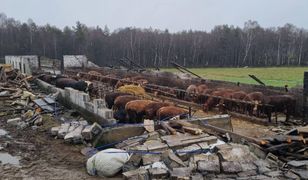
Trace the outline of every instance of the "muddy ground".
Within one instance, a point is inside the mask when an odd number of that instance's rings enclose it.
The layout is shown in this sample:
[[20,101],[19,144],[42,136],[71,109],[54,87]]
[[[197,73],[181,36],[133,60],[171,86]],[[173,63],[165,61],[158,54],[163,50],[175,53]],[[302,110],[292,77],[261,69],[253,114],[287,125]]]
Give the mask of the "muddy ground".
[[44,119],[44,125],[34,130],[30,127],[23,130],[17,130],[16,127],[7,125],[6,121],[9,117],[0,117],[0,127],[8,132],[8,134],[0,137],[0,145],[4,148],[0,152],[2,153],[6,152],[21,159],[19,165],[3,164],[0,165],[1,179],[75,179],[99,179],[97,178],[87,175],[85,167],[86,157],[80,153],[81,149],[85,147],[85,145],[76,145],[66,144],[62,139],[55,139],[49,135],[49,130],[50,128],[59,124],[59,123],[49,116],[45,114]]

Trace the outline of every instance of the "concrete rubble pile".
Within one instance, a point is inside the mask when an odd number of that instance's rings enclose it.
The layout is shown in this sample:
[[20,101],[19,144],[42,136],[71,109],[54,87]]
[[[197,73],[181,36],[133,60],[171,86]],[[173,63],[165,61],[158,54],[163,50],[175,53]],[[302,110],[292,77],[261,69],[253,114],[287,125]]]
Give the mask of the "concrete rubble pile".
[[[146,120],[144,124],[145,132],[143,135],[130,138],[115,145],[113,149],[106,149],[110,153],[105,153],[103,157],[110,156],[115,156],[120,153],[115,151],[121,150],[130,156],[129,160],[123,162],[122,169],[117,171],[118,173],[111,176],[121,173],[125,179],[200,179],[204,178],[215,179],[223,179],[227,178],[236,179],[254,179],[287,178],[296,179],[304,176],[286,168],[281,168],[281,165],[268,159],[261,159],[254,154],[248,146],[231,143],[226,143],[220,140],[215,136],[209,134],[200,129],[193,127],[188,128],[190,123],[179,120],[172,120],[168,122],[164,122],[165,126],[154,126],[154,122],[149,122],[152,120]],[[96,168],[91,166],[90,172],[104,172],[104,165],[96,164]],[[108,162],[98,161],[94,162],[103,164]]]
[[74,121],[64,123],[59,126],[51,128],[50,133],[51,131],[51,135],[56,137],[60,139],[64,139],[65,141],[66,142],[75,144],[79,144],[85,142],[89,142],[93,140],[101,133],[102,129],[102,128],[99,124],[95,123],[91,125],[89,125],[87,121],[78,121],[74,120]]
[[19,115],[19,117],[8,119],[7,122],[9,124],[15,126],[19,129],[23,129],[31,126],[34,130],[38,126],[42,125],[43,121],[42,114],[47,113],[54,113],[57,109],[53,107],[56,105],[55,99],[52,96],[48,97],[32,90],[34,85],[32,83],[35,78],[21,73],[17,69],[11,70],[5,70],[0,66],[0,76],[1,80],[0,87],[0,98],[3,105],[1,109],[0,116]]

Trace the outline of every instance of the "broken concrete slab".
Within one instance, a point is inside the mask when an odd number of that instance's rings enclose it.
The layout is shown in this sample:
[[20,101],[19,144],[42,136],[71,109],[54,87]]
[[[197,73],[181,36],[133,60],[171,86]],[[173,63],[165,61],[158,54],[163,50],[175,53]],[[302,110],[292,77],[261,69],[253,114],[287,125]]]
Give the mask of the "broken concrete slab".
[[150,178],[153,179],[167,179],[169,175],[168,171],[166,169],[160,168],[152,168],[150,169],[149,170]]
[[161,137],[162,140],[167,143],[169,147],[174,148],[182,148],[189,145],[197,143],[206,142],[209,144],[216,143],[217,141],[217,137],[213,136],[210,136],[206,134],[199,135],[195,135],[185,134],[183,135],[173,135],[165,136]]
[[161,154],[146,154],[142,156],[142,159],[143,165],[147,165],[152,164],[155,162],[157,162],[161,161]]
[[170,173],[171,180],[172,179],[176,179],[189,180],[190,178],[191,170],[192,172],[191,168],[186,167],[184,168],[173,168],[173,169]]
[[201,147],[199,145],[195,144],[188,146],[181,149],[178,149],[176,152],[180,158],[184,161],[188,159],[190,155],[194,152],[200,151],[201,149]]
[[90,126],[86,126],[82,132],[82,136],[83,136],[85,140],[92,140],[94,136],[98,135],[102,130],[102,128],[99,124],[95,122],[96,123],[94,123]]
[[222,169],[224,172],[229,173],[238,173],[242,171],[242,167],[240,163],[235,161],[226,161],[221,163]]
[[147,170],[142,168],[140,168],[136,170],[129,171],[122,173],[125,179],[133,179],[144,180],[148,180],[149,178],[149,174]]
[[144,142],[144,144],[147,148],[149,151],[160,150],[164,150],[168,149],[168,145],[164,143],[163,143],[159,140],[146,140],[148,141]]
[[199,172],[203,172],[216,173],[220,173],[220,164],[218,156],[213,154],[209,154],[207,157],[207,160],[201,160],[197,162],[197,168]]
[[162,155],[163,161],[168,167],[169,168],[171,169],[179,167],[184,167],[186,166],[182,160],[175,154],[174,154],[172,150],[166,150],[168,151],[164,151]]

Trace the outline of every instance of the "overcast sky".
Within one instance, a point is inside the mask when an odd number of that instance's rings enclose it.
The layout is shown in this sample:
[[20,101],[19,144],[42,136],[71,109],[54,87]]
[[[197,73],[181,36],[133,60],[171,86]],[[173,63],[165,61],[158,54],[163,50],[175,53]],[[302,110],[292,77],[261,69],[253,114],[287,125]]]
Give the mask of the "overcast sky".
[[265,27],[282,26],[287,23],[291,23],[299,27],[308,28],[308,0],[0,0],[0,12],[5,13],[8,17],[12,17],[25,23],[29,17],[40,25],[44,25],[48,23],[62,28],[65,26],[73,26],[78,20],[89,26],[94,26],[98,25],[102,27],[106,25],[112,30],[122,27],[140,27],[142,28],[149,27],[161,29],[168,29],[172,32],[191,29],[196,30],[211,30],[215,25],[228,24],[242,27],[245,21],[250,19],[258,21],[261,26]]

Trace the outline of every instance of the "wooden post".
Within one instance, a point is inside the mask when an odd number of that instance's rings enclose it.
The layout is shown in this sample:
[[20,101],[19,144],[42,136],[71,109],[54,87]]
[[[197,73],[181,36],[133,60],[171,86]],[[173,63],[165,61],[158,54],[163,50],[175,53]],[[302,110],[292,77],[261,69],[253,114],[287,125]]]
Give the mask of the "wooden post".
[[307,123],[308,119],[308,71],[305,71],[304,74],[304,80],[303,85],[304,87],[303,90],[304,88],[303,93],[303,121],[306,121]]

